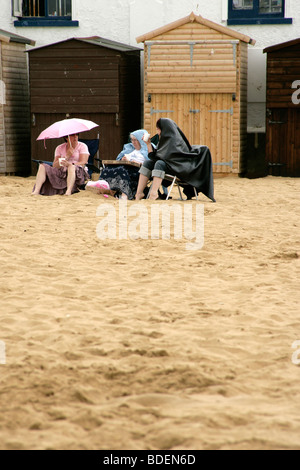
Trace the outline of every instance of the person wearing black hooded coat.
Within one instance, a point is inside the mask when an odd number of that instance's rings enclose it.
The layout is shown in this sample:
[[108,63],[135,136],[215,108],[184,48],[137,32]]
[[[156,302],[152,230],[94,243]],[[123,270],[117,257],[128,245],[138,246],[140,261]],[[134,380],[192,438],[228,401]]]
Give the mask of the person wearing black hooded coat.
[[[194,196],[194,187],[198,193],[201,192],[215,203],[211,153],[207,146],[195,145],[191,146],[187,138],[175,122],[167,118],[160,118],[157,122],[157,129],[159,136],[159,142],[156,149],[152,147],[148,156],[150,160],[144,163],[140,170],[139,184],[137,190],[136,199],[139,200],[144,197],[144,190],[150,178],[153,177],[153,182],[150,195],[150,199],[158,199],[158,190],[163,181],[165,174],[176,175],[179,179],[188,185],[184,187],[184,192],[189,200]],[[150,142],[147,147],[150,147]]]

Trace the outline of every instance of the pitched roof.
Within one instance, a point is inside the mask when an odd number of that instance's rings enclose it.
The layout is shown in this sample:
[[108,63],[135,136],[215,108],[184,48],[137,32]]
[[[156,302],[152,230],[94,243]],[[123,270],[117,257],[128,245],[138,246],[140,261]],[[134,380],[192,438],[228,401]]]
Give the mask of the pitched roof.
[[27,44],[34,46],[35,45],[35,41],[29,39],[11,32],[6,31],[2,29],[0,29],[0,41],[6,42],[8,43],[13,42]]
[[83,41],[89,43],[101,46],[112,49],[126,52],[133,51],[137,51],[141,50],[140,48],[133,46],[121,43],[107,39],[97,36],[93,36],[93,37],[80,38],[76,38]]
[[53,46],[53,45],[60,44],[73,40],[82,42],[115,50],[122,52],[142,51],[140,48],[129,45],[124,44],[114,41],[97,36],[92,36],[90,37],[75,37],[54,43],[49,44],[34,48],[27,52],[31,52],[40,49]]
[[271,46],[268,47],[263,50],[264,53],[272,52],[278,50],[286,48],[300,44],[300,38],[296,38],[298,39],[291,40],[286,42]]
[[239,40],[243,41],[250,44],[254,45],[256,41],[248,36],[240,33],[229,28],[213,22],[202,17],[201,15],[197,16],[192,12],[189,16],[185,17],[174,22],[168,24],[162,27],[140,36],[136,38],[137,43],[142,42],[153,39],[155,37],[170,31],[186,24],[196,22],[207,27],[215,30]]

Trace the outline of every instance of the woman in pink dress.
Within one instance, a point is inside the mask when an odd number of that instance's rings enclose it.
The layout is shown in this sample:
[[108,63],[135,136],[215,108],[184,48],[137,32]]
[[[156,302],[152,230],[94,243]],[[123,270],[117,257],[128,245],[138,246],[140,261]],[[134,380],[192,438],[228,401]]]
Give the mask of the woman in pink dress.
[[74,134],[64,138],[66,142],[58,146],[55,151],[55,157],[53,162],[53,166],[46,164],[40,164],[36,178],[36,182],[33,190],[32,195],[70,195],[79,191],[79,187],[83,185],[89,177],[86,167],[89,157],[89,153],[87,145],[78,141],[79,134]]

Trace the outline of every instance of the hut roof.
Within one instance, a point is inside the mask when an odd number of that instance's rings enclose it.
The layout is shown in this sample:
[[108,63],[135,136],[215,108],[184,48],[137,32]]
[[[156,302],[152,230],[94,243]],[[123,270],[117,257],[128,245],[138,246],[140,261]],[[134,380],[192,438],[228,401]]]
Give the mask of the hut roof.
[[13,42],[27,44],[34,46],[35,45],[35,41],[29,39],[11,32],[6,31],[2,29],[0,29],[0,41],[6,42],[8,43]]
[[268,47],[263,50],[264,53],[273,52],[282,49],[297,45],[299,45],[300,43],[300,38],[299,38],[271,46]]
[[202,15],[196,16],[193,12],[188,16],[183,18],[162,27],[140,36],[136,38],[137,43],[142,42],[148,41],[159,35],[163,34],[186,24],[196,22],[207,27],[215,30],[221,33],[250,44],[254,45],[256,41],[248,36],[245,35],[231,29],[206,19],[201,16]]
[[54,43],[49,44],[32,49],[27,52],[31,52],[35,50],[41,49],[52,46],[56,44],[60,44],[74,40],[98,46],[104,47],[110,49],[116,50],[120,52],[126,52],[141,51],[140,48],[129,45],[124,44],[114,41],[97,36],[93,36],[91,37],[75,37]]

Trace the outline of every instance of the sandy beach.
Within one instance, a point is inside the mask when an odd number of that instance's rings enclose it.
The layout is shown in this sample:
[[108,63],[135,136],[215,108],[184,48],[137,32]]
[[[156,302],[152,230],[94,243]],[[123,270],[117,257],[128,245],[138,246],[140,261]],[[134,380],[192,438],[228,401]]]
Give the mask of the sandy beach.
[[[103,204],[119,205],[117,200],[97,195],[94,191],[83,191],[72,196],[31,197],[34,178],[0,177],[0,254],[1,264],[0,311],[0,449],[124,449],[146,450],[207,449],[299,449],[300,421],[299,407],[300,345],[298,355],[295,341],[300,341],[299,291],[300,265],[300,179],[269,177],[251,180],[231,176],[215,179],[215,204],[200,194],[199,204],[204,204],[205,240],[203,249],[187,251],[185,240],[140,239],[104,240],[97,236],[97,209]],[[159,202],[141,201],[146,210]],[[163,204],[172,204],[179,194],[174,188],[172,200]]]

